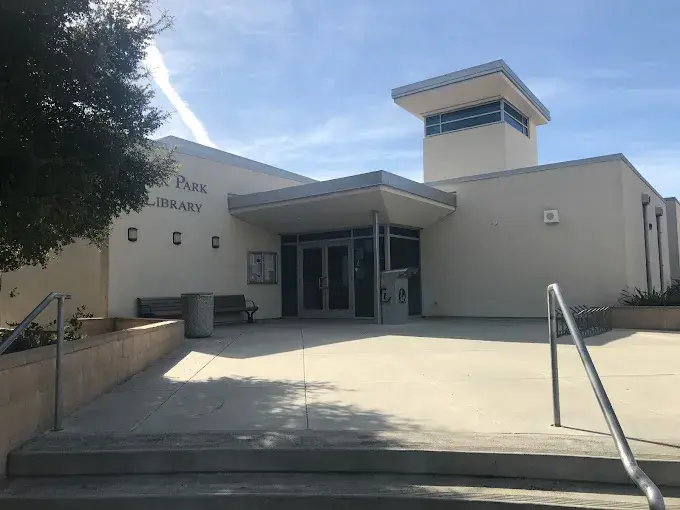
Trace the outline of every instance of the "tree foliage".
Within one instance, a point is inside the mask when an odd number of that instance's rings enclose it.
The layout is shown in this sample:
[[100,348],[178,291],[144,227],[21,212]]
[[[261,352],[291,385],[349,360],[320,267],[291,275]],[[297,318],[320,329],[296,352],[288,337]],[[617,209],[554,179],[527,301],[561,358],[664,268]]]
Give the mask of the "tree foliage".
[[12,270],[28,264],[45,264],[50,256],[78,238],[85,238],[99,244],[106,240],[112,220],[123,213],[141,210],[147,199],[147,188],[164,183],[174,169],[171,155],[156,149],[148,137],[164,123],[166,114],[151,105],[153,94],[148,71],[143,64],[146,49],[156,35],[168,27],[171,21],[164,12],[153,17],[151,0],[0,0],[0,185],[0,272]]

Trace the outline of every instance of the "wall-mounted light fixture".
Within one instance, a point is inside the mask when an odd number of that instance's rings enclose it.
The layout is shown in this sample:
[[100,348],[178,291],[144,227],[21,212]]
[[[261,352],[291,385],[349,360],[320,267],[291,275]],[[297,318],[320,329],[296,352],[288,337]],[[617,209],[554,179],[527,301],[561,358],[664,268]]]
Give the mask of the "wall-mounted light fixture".
[[130,227],[129,229],[128,227],[128,240],[131,242],[136,242],[138,239],[138,229],[134,227]]
[[215,249],[219,248],[220,244],[220,238],[217,236],[213,236],[212,239],[212,248],[216,248]]
[[173,232],[172,238],[173,244],[177,245],[181,244],[182,240],[181,238],[182,236],[181,232],[180,232],[177,231]]

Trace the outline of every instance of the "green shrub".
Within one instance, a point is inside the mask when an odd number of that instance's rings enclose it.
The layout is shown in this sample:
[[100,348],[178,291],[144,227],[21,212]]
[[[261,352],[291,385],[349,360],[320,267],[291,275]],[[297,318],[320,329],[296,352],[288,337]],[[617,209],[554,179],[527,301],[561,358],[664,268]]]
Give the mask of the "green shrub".
[[666,291],[667,295],[667,306],[680,306],[680,280],[675,279]]
[[621,297],[619,300],[621,304],[628,306],[680,306],[680,280],[674,280],[669,287],[662,291],[655,289],[647,291],[636,288],[631,291],[627,290],[622,291]]
[[[56,319],[46,324],[40,324],[36,322],[30,323],[22,333],[5,353],[7,354],[50,345],[56,343],[57,336],[56,327]],[[84,318],[93,317],[93,314],[86,312],[86,306],[83,305],[77,308],[76,312],[64,322],[64,337],[65,341],[71,341],[80,339],[86,336],[81,333],[82,323],[79,319]],[[8,326],[13,329],[0,332],[0,341],[4,340],[19,323],[9,323]]]

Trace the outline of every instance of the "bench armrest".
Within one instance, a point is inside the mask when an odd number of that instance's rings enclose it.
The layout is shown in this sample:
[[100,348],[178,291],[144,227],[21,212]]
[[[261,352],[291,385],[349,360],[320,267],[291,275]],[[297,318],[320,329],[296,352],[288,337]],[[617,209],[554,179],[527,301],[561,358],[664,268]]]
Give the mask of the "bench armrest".
[[252,300],[247,299],[245,300],[246,308],[251,309],[255,309],[257,310],[258,308],[254,301]]

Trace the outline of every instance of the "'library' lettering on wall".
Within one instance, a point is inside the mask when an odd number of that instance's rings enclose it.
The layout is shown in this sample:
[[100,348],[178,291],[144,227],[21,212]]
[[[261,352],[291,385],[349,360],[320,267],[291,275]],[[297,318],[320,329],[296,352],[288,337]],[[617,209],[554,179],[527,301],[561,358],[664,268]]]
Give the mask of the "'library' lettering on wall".
[[[163,197],[148,197],[146,205],[151,207],[175,209],[180,211],[200,213],[204,204],[194,202],[174,199],[170,199]],[[208,194],[205,184],[189,181],[179,173],[167,183],[165,187],[174,187],[179,190],[203,194]]]

